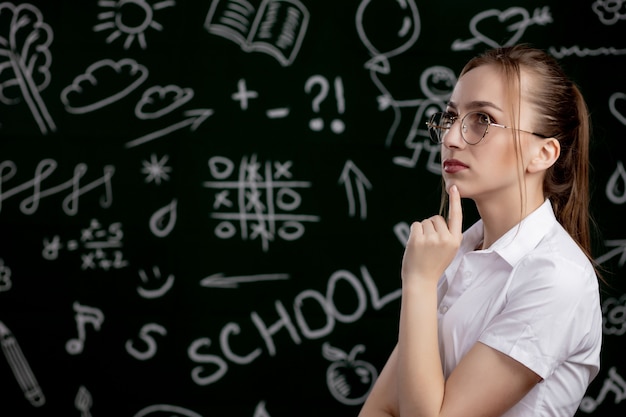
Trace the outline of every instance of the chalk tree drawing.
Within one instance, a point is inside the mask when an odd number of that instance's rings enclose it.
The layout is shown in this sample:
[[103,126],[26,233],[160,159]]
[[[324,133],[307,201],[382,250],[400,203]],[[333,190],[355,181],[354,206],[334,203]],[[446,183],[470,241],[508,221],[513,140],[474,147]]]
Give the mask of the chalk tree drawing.
[[50,68],[52,57],[49,48],[53,40],[53,32],[49,25],[44,22],[41,12],[37,7],[27,3],[21,4],[16,6],[8,2],[0,3],[0,18],[3,24],[0,28],[0,90],[0,102],[11,106],[24,100],[32,114],[42,134],[47,134],[56,130],[56,126],[40,94],[49,84],[51,80]]
[[97,110],[113,103],[125,97],[139,87],[147,78],[149,73],[147,68],[130,58],[117,61],[106,59],[98,61],[88,67],[83,74],[76,77],[71,84],[63,89],[61,93],[61,100],[67,112],[75,114],[83,114]]
[[[454,51],[473,50],[475,46],[481,43],[493,48],[504,46],[510,46],[520,41],[527,28],[532,25],[545,25],[553,22],[550,12],[549,6],[534,9],[532,17],[528,11],[521,7],[512,7],[503,11],[496,9],[490,9],[479,13],[472,18],[469,25],[469,30],[473,37],[465,40],[457,39],[452,43],[451,48]],[[497,39],[507,39],[503,41],[496,41],[485,33],[484,29],[481,29],[481,25],[490,27],[490,32],[494,31],[498,34]]]
[[[106,10],[98,14],[98,19],[102,22],[93,27],[94,32],[112,31],[106,38],[106,43],[111,43],[121,37],[126,37],[123,43],[124,49],[129,49],[136,40],[142,49],[147,49],[146,32],[148,28],[159,31],[163,30],[163,26],[154,19],[154,15],[156,11],[170,7],[173,7],[176,3],[172,0],[164,0],[151,3],[145,0],[100,0],[97,5]],[[133,25],[128,24],[133,21]]]
[[351,351],[347,353],[340,349],[332,346],[327,342],[323,344],[322,351],[323,357],[332,362],[326,372],[326,381],[330,392],[338,402],[348,405],[358,405],[364,402],[372,388],[378,376],[377,370],[371,363],[356,359],[357,355],[365,351],[365,346],[361,344],[354,346]]
[[39,407],[45,404],[46,400],[41,388],[28,362],[24,356],[20,346],[15,337],[6,325],[0,320],[0,345],[4,355],[26,399],[35,407]]
[[204,24],[205,29],[210,33],[226,38],[238,44],[244,52],[258,51],[272,56],[283,66],[290,66],[296,58],[306,33],[309,19],[309,13],[306,7],[298,0],[213,0]]
[[238,224],[241,240],[260,239],[263,251],[269,250],[269,243],[278,238],[288,241],[299,239],[305,232],[304,222],[319,222],[319,216],[292,213],[300,207],[302,200],[301,191],[311,187],[311,182],[290,180],[292,173],[290,172],[291,162],[267,161],[263,164],[257,160],[256,154],[249,157],[243,156],[239,168],[235,173],[235,165],[230,159],[220,156],[212,157],[208,163],[211,175],[216,180],[203,182],[204,187],[215,190],[213,209],[210,217],[221,221],[215,228],[215,235],[222,239],[229,239],[236,236]]
[[626,20],[626,1],[622,0],[597,0],[590,6],[599,19],[604,25],[613,25],[617,23],[621,20]]

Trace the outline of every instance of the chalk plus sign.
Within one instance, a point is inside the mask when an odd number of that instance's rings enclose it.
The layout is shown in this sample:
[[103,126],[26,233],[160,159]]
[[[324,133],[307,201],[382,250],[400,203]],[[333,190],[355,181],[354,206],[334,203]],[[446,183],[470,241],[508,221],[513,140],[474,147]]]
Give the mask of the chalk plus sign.
[[242,110],[246,110],[248,107],[248,100],[254,98],[258,98],[258,92],[249,90],[247,88],[245,79],[240,79],[238,82],[238,92],[232,95],[232,99],[236,101],[240,101],[240,105]]

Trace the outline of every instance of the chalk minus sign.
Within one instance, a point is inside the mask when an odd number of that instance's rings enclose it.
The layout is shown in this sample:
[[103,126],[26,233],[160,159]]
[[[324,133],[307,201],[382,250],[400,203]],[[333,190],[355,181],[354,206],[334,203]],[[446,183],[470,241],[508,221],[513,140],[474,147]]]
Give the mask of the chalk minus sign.
[[291,109],[287,108],[277,108],[275,109],[271,109],[266,111],[266,114],[268,118],[272,119],[283,118],[288,116]]

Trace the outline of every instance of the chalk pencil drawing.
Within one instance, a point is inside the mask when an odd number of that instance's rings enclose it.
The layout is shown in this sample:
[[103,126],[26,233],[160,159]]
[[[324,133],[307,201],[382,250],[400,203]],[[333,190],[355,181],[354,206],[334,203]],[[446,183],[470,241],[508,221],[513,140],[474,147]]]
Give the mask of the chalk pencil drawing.
[[362,404],[365,400],[370,392],[378,376],[377,370],[371,363],[361,360],[356,360],[357,355],[365,351],[365,346],[361,344],[355,345],[349,353],[346,352],[325,342],[322,348],[322,354],[324,358],[332,362],[326,371],[326,381],[328,389],[334,398],[342,404],[351,405],[355,405]]
[[52,61],[50,47],[54,37],[52,28],[43,21],[42,13],[36,6],[26,3],[15,5],[9,2],[2,2],[0,6],[0,18],[4,24],[0,27],[0,102],[7,105],[14,105],[21,102],[25,102],[42,134],[46,134],[56,131],[56,126],[50,113],[40,93],[47,88],[51,80],[50,68]]
[[238,44],[244,52],[258,51],[272,56],[283,66],[290,66],[297,57],[306,33],[309,20],[309,12],[302,2],[295,0],[213,0],[203,26],[208,32],[228,39]]
[[[532,17],[529,11],[521,7],[512,7],[502,11],[497,9],[491,9],[483,11],[477,14],[470,20],[469,29],[473,37],[463,40],[458,38],[452,43],[451,48],[454,51],[458,51],[473,50],[478,44],[483,44],[489,47],[494,48],[513,45],[520,41],[528,27],[532,25],[539,25],[543,26],[554,22],[550,13],[549,5],[544,7],[534,9]],[[495,40],[493,35],[490,36],[485,33],[488,26],[490,33],[494,32],[498,34],[498,39],[504,39],[499,41]]]
[[97,5],[104,10],[96,16],[100,22],[93,27],[94,32],[110,32],[106,39],[106,43],[109,44],[120,38],[125,37],[123,44],[124,49],[129,49],[135,41],[137,42],[142,49],[147,49],[146,32],[149,28],[158,31],[163,31],[163,26],[155,20],[154,16],[156,11],[175,6],[176,2],[172,0],[159,0],[155,2],[144,0],[99,0]]
[[75,338],[69,340],[66,344],[66,351],[73,356],[83,352],[85,343],[87,336],[86,326],[89,324],[97,331],[99,331],[105,318],[103,312],[98,308],[80,304],[77,300],[73,305],[78,336]]
[[595,0],[591,7],[593,11],[598,17],[599,20],[605,25],[613,25],[621,21],[626,20],[626,1],[622,0]]
[[41,407],[47,402],[41,388],[31,368],[23,353],[18,341],[6,325],[0,320],[0,346],[13,374],[25,397],[33,407]]
[[109,59],[104,59],[91,64],[84,73],[75,77],[72,83],[64,88],[61,93],[61,100],[67,112],[74,114],[82,114],[95,111],[118,101],[124,98],[144,83],[149,74],[148,69],[130,57],[116,61]]
[[309,181],[291,181],[291,161],[267,161],[263,164],[257,160],[257,155],[243,156],[237,173],[234,162],[227,158],[219,156],[212,157],[208,163],[211,176],[215,180],[203,182],[203,186],[215,191],[213,209],[210,217],[219,221],[214,230],[216,236],[221,239],[232,239],[237,233],[237,224],[242,241],[260,239],[263,251],[268,251],[270,243],[279,238],[286,241],[298,240],[305,232],[304,222],[320,222],[320,216],[294,213],[302,203],[302,192],[312,186]]
[[10,290],[12,286],[11,272],[11,268],[7,266],[2,258],[0,258],[0,292],[5,292]]

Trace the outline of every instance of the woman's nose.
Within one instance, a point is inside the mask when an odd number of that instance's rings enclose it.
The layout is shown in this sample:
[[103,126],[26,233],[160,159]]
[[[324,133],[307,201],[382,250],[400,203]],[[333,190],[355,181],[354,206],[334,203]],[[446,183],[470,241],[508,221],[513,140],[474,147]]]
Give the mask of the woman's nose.
[[459,122],[453,124],[444,136],[442,141],[443,145],[449,148],[460,148],[465,147],[466,143],[463,138],[461,131],[463,127],[461,121],[457,121]]

